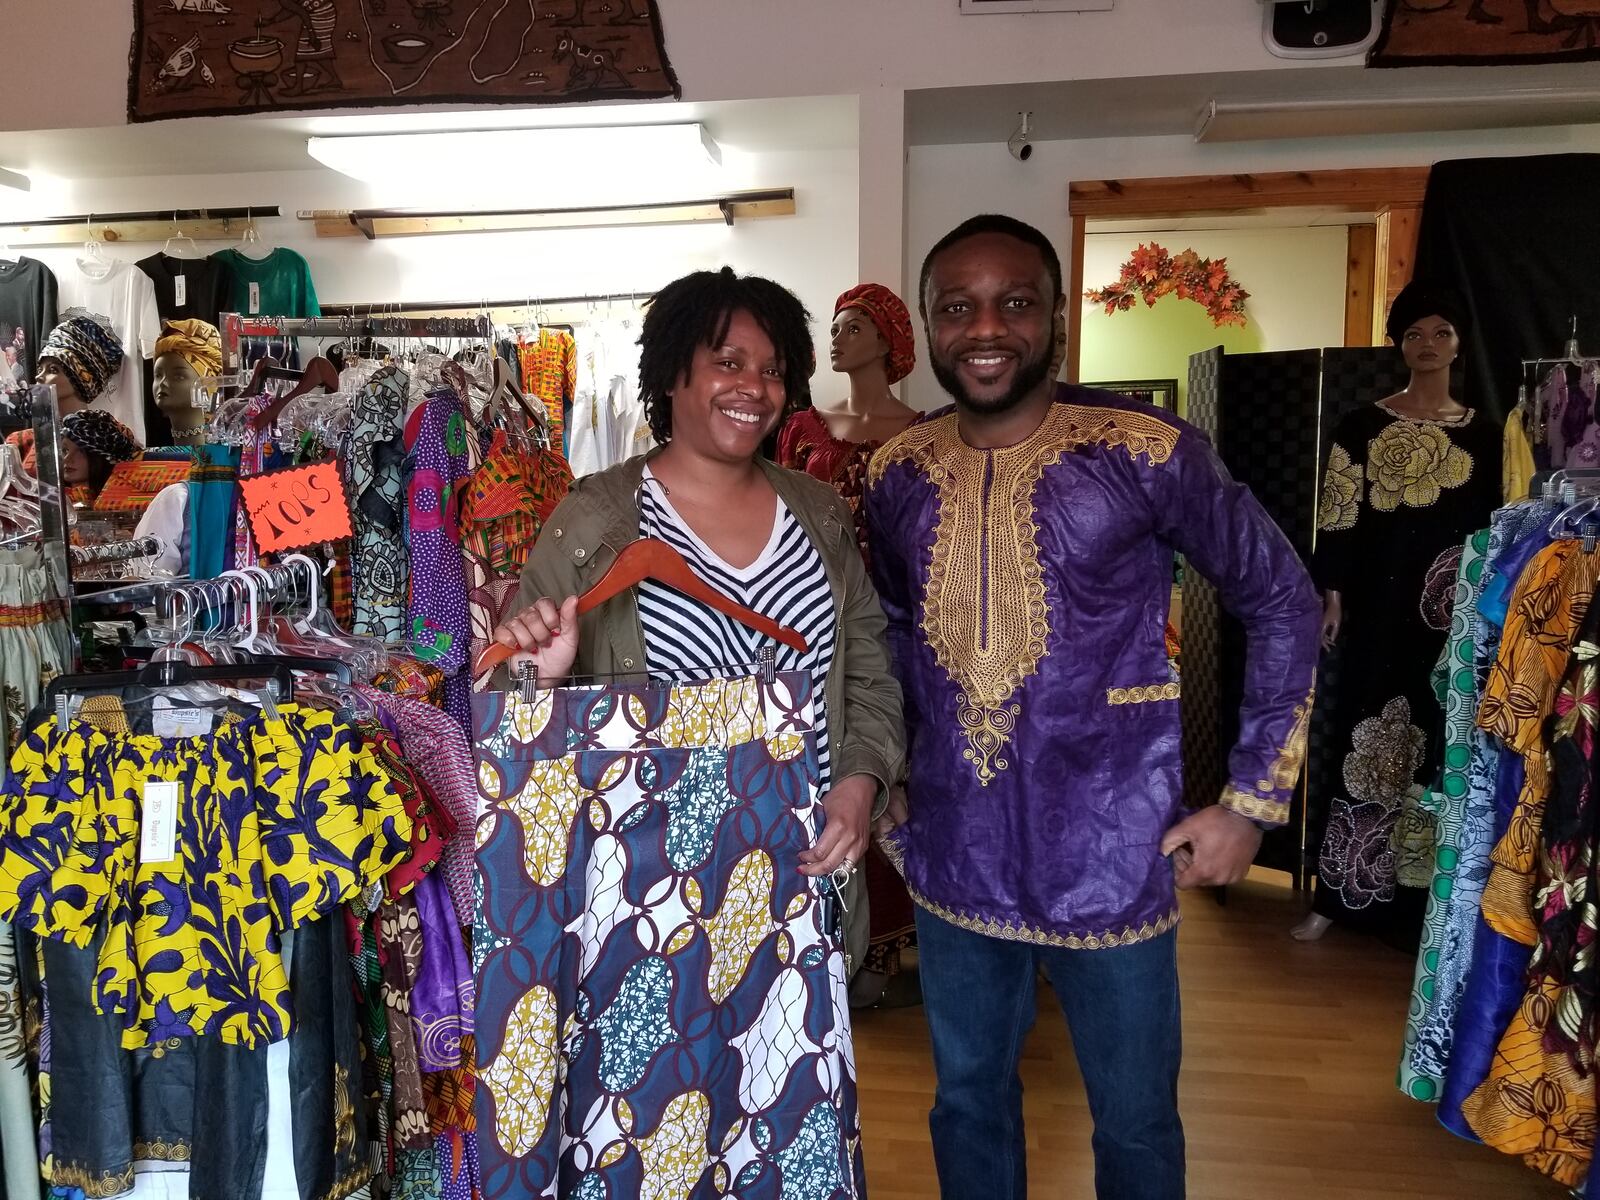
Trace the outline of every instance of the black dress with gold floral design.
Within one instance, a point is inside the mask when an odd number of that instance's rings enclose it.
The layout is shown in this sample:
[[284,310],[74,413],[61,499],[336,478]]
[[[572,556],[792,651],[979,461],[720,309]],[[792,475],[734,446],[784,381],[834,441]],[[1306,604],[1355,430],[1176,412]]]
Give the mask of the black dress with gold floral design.
[[1499,501],[1501,438],[1493,423],[1471,410],[1455,422],[1433,422],[1401,417],[1380,403],[1350,413],[1335,426],[1324,475],[1313,573],[1320,589],[1341,592],[1343,608],[1342,657],[1336,696],[1331,696],[1334,745],[1342,748],[1341,786],[1323,800],[1328,816],[1320,853],[1315,911],[1414,948],[1419,934],[1435,849],[1434,816],[1421,801],[1439,768],[1441,711],[1431,678],[1448,630],[1456,574],[1465,538],[1485,525]]

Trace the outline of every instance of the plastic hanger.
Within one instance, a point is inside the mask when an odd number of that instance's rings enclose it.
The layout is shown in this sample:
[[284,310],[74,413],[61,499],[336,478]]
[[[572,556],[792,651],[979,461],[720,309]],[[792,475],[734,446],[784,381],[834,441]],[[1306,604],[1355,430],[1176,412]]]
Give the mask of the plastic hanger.
[[[162,251],[163,256],[196,259],[201,257],[199,247],[192,237],[182,231],[178,224],[177,210],[173,212],[173,227],[174,231],[165,244]],[[174,253],[174,243],[186,243],[192,254],[187,256],[179,255]]]
[[[682,555],[666,543],[656,539],[642,538],[628,544],[598,582],[579,598],[577,609],[579,616],[588,612],[647,579],[664,584],[801,653],[806,651],[808,643],[802,634],[732,600],[706,583],[694,573]],[[475,674],[480,675],[494,669],[518,652],[496,642],[481,654],[475,666]]]
[[339,373],[330,360],[319,355],[309,360],[300,372],[288,371],[286,376],[281,374],[274,377],[292,377],[296,379],[295,387],[274,400],[247,422],[254,429],[270,428],[287,404],[319,387],[330,394],[339,391]]
[[80,265],[95,265],[109,268],[111,262],[106,255],[100,241],[93,236],[93,218],[91,212],[88,216],[89,237],[82,245],[83,258],[79,260]]

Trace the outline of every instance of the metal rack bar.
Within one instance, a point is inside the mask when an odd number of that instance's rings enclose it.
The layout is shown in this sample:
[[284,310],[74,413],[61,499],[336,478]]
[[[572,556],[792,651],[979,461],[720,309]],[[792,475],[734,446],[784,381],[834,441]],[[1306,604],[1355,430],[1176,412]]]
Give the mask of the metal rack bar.
[[230,374],[240,369],[240,345],[245,338],[406,337],[420,339],[445,338],[468,338],[490,342],[493,337],[493,324],[487,315],[469,318],[384,316],[293,318],[225,313],[219,318],[223,347],[224,371]]
[[613,303],[622,301],[637,302],[647,300],[655,294],[653,290],[620,293],[556,297],[525,296],[517,299],[428,301],[380,302],[325,304],[321,306],[324,316],[380,316],[384,313],[397,314],[463,311],[480,312],[485,310],[504,309],[535,310],[542,307],[561,307],[585,304]]

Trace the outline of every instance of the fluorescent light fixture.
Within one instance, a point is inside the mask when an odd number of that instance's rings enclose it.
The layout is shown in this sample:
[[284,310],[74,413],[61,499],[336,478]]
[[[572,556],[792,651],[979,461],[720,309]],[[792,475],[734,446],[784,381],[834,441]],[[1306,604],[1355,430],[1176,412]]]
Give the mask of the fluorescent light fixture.
[[31,192],[31,181],[28,175],[6,169],[0,168],[0,186],[22,192]]
[[608,181],[634,185],[653,179],[672,179],[686,171],[721,166],[721,150],[700,122],[650,125],[572,126],[315,137],[306,140],[309,156],[333,170],[366,183],[381,184],[415,181],[420,175],[465,172],[459,182],[513,179],[537,190],[540,179],[575,178],[603,187]]
[[1600,120],[1600,90],[1539,87],[1518,89],[1492,89],[1473,94],[1423,93],[1249,101],[1210,100],[1198,116],[1195,134],[1196,142],[1216,142],[1527,127],[1592,123]]

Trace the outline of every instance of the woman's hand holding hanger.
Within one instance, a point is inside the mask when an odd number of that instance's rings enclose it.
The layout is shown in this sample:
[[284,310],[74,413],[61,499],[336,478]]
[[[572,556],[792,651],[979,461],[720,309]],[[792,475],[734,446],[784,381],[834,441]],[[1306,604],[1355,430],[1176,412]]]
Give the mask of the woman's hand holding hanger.
[[560,603],[549,597],[542,597],[520,613],[508,619],[494,631],[494,641],[516,652],[510,660],[511,671],[515,674],[525,657],[535,664],[539,687],[556,687],[564,683],[570,674],[579,647],[578,597],[570,596]]

